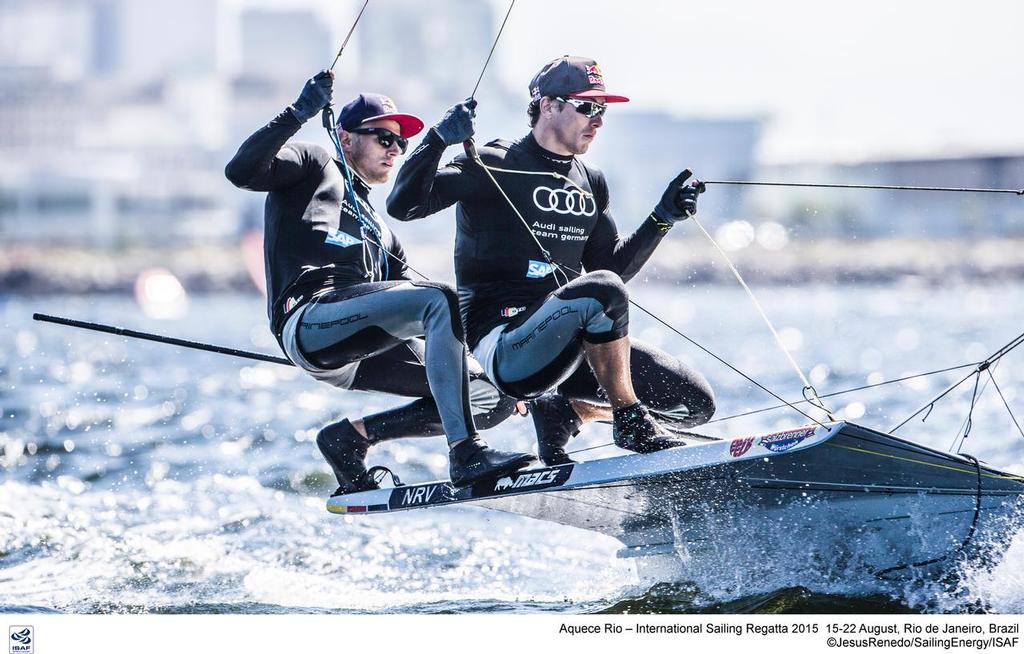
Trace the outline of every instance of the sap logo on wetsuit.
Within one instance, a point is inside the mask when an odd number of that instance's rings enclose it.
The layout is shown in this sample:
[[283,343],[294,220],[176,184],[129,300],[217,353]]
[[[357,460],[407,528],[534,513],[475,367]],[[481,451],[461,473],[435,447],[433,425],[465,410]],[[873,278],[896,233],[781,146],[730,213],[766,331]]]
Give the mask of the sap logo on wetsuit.
[[545,277],[553,273],[555,269],[554,265],[550,263],[533,260],[529,260],[526,277],[537,279]]
[[596,201],[592,194],[576,188],[568,189],[554,189],[547,187],[541,186],[534,189],[533,194],[533,200],[536,207],[542,211],[555,213],[563,215],[582,216],[593,216],[596,212]]
[[514,477],[504,477],[498,480],[494,487],[494,492],[499,492],[544,486],[548,486],[563,483],[568,474],[562,475],[563,469],[552,469],[531,473],[522,474]]
[[329,232],[325,240],[325,243],[341,247],[348,247],[363,243],[360,239],[354,237],[349,234],[338,229],[334,229]]

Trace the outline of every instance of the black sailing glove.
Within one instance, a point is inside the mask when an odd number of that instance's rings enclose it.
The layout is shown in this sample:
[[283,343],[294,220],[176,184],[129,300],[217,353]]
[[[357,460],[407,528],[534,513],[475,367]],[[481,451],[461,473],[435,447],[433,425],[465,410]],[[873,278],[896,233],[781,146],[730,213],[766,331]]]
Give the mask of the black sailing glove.
[[474,122],[477,103],[474,99],[468,99],[463,102],[455,105],[448,110],[442,118],[432,129],[444,141],[445,145],[454,145],[471,139],[475,132]]
[[334,75],[332,71],[322,70],[307,81],[298,98],[288,108],[295,118],[304,123],[316,115],[331,102],[333,94],[333,87]]
[[705,191],[705,184],[695,179],[691,182],[687,183],[693,174],[691,170],[686,169],[670,182],[660,201],[653,211],[653,215],[657,221],[670,226],[695,215],[697,211],[697,201],[699,194]]

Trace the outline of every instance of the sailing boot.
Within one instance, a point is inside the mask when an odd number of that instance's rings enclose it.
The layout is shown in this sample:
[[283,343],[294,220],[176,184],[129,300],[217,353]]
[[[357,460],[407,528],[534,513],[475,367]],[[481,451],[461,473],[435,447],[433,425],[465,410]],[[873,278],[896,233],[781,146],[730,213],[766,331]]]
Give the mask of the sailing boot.
[[531,454],[502,452],[489,448],[474,434],[451,448],[449,455],[450,463],[449,468],[452,485],[456,487],[465,487],[482,480],[500,477],[525,467],[537,459]]
[[368,475],[365,463],[369,444],[368,440],[354,428],[349,420],[345,420],[325,427],[317,435],[317,446],[330,465],[339,483],[339,487],[334,495],[379,489],[379,485]]
[[564,448],[571,438],[578,434],[582,423],[568,399],[558,394],[551,394],[536,398],[529,403],[531,416],[535,427],[538,445],[538,456],[546,466],[556,466],[575,462],[566,453]]
[[613,441],[617,447],[640,453],[649,453],[686,445],[685,441],[671,436],[666,433],[650,414],[648,408],[639,401],[631,406],[613,410]]

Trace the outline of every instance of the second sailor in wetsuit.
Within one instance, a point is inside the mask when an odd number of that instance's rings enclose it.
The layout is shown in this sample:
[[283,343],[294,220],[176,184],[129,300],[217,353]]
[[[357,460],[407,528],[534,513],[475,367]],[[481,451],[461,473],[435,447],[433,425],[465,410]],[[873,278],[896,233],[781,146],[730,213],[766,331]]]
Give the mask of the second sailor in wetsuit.
[[705,423],[715,411],[712,389],[702,376],[662,350],[628,337],[628,296],[624,284],[638,272],[673,225],[693,214],[702,185],[687,182],[688,170],[672,181],[656,208],[631,235],[621,237],[611,216],[608,190],[603,174],[576,157],[586,152],[602,124],[608,104],[629,100],[606,91],[601,71],[594,60],[565,56],[546,64],[530,83],[530,133],[516,141],[492,141],[479,150],[480,161],[463,154],[439,168],[444,149],[472,137],[475,104],[470,100],[452,108],[414,151],[399,172],[387,205],[389,213],[400,220],[420,219],[456,203],[457,228],[455,262],[460,305],[470,347],[498,387],[514,397],[531,398],[540,456],[549,466],[570,461],[563,448],[584,420],[607,419],[611,404],[614,442],[627,450],[649,452],[685,444],[665,433],[648,410],[683,427]]
[[[271,328],[289,359],[316,378],[342,388],[382,392],[421,398],[405,406],[351,422],[347,420],[325,427],[316,441],[334,471],[342,493],[377,488],[364,466],[368,446],[380,441],[405,436],[438,434],[442,426],[450,445],[450,475],[456,487],[503,475],[530,464],[532,455],[500,452],[488,448],[478,437],[472,410],[483,404],[480,417],[490,426],[511,415],[515,400],[499,395],[479,370],[471,371],[454,291],[445,284],[410,280],[402,246],[368,201],[369,186],[385,182],[408,141],[424,124],[415,116],[399,113],[389,97],[363,93],[339,111],[337,135],[345,160],[338,161],[319,145],[288,142],[304,123],[330,104],[334,75],[325,70],[308,81],[296,102],[247,139],[226,168],[226,177],[239,188],[266,193],[264,244]],[[470,396],[471,377],[484,395],[473,408]]]

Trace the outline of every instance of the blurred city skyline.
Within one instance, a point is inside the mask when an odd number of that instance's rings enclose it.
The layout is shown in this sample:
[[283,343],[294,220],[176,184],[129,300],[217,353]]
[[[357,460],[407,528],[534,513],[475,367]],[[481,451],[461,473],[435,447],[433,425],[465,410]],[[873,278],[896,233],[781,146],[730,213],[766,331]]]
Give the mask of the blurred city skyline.
[[[591,0],[585,4],[519,0],[480,92],[482,110],[499,111],[497,100],[527,101],[526,83],[544,61],[566,52],[594,57],[601,63],[609,83],[634,99],[620,111],[661,111],[677,117],[758,118],[766,122],[756,155],[760,163],[829,162],[886,158],[1020,153],[1024,148],[1024,132],[1017,119],[1024,109],[1019,67],[1024,47],[1014,31],[1024,17],[1024,4],[991,0],[968,10],[948,0],[890,3],[874,0],[848,5],[792,0],[767,4],[738,0],[704,3],[639,2],[626,7],[611,0]],[[205,77],[266,77],[298,83],[329,63],[361,4],[360,0],[31,0],[0,1],[0,53],[4,67],[29,66],[47,70],[58,81],[137,83]],[[337,69],[341,79],[372,87],[380,77],[400,79],[409,103],[418,104],[423,97],[468,95],[508,3],[501,0],[450,0],[426,4],[397,0],[374,0]],[[412,29],[427,35],[418,57],[401,43]],[[427,82],[444,89],[417,89]]]
[[[606,171],[622,230],[631,230],[657,200],[665,182],[686,166],[705,179],[797,179],[808,181],[1024,187],[1024,131],[1017,127],[1024,91],[1018,82],[1021,44],[1013,32],[1024,6],[992,1],[969,13],[950,2],[857,3],[856,7],[792,0],[768,5],[729,0],[710,5],[594,0],[584,4],[518,0],[479,93],[478,141],[526,133],[527,83],[542,63],[563,53],[586,54],[600,62],[610,88],[634,100],[613,108],[587,159]],[[0,239],[75,243],[108,248],[148,242],[234,242],[241,233],[261,227],[262,196],[233,189],[222,176],[223,165],[245,137],[289,104],[309,75],[329,64],[363,2],[344,0],[0,0]],[[338,66],[335,100],[342,102],[360,90],[382,91],[430,124],[471,91],[508,5],[493,0],[372,0]],[[1016,197],[905,197],[719,186],[702,199],[702,214],[749,235],[763,223],[782,224],[796,236],[946,236],[1024,234],[1024,207]],[[402,225],[403,238],[450,240],[450,219]],[[296,136],[330,147],[317,119]],[[373,191],[381,207],[387,187]]]

